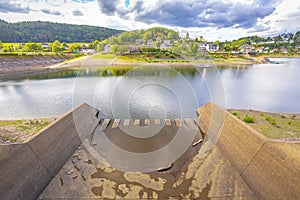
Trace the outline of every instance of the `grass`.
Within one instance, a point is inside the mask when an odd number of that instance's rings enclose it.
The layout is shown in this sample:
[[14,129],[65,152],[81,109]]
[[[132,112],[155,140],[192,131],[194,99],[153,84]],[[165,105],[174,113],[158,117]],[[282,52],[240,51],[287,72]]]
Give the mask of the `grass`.
[[238,118],[249,124],[253,128],[265,136],[269,138],[276,139],[295,139],[300,138],[300,114],[296,115],[292,114],[268,113],[266,112],[243,110],[231,110],[231,113]]
[[244,122],[249,123],[254,123],[255,121],[256,120],[252,117],[246,116],[244,118]]
[[0,121],[0,141],[7,141],[12,143],[25,141],[27,138],[37,133],[44,128],[50,123],[48,119],[41,119],[37,120],[10,120]]

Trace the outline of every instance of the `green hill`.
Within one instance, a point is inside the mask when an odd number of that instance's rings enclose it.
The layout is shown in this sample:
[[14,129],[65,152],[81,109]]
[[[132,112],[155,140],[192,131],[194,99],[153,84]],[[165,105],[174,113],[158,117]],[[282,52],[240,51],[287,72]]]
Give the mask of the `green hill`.
[[91,42],[95,40],[102,40],[123,32],[122,30],[118,30],[101,27],[92,26],[84,25],[77,25],[57,23],[37,21],[31,22],[27,22],[9,23],[3,20],[0,20],[0,41],[5,42],[53,42],[54,40],[58,40],[62,42]]

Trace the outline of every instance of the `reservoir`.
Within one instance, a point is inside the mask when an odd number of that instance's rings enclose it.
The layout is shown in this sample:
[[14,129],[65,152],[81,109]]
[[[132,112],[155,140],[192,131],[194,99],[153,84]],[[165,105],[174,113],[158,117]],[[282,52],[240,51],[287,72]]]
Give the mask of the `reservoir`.
[[83,102],[87,103],[100,109],[102,117],[115,118],[142,118],[157,118],[196,117],[195,109],[211,101],[224,108],[249,109],[276,112],[300,113],[300,58],[273,58],[278,64],[263,64],[243,66],[217,66],[178,67],[174,68],[166,67],[121,67],[96,70],[86,69],[70,70],[47,75],[43,75],[15,80],[0,81],[0,119],[18,119],[59,116]]

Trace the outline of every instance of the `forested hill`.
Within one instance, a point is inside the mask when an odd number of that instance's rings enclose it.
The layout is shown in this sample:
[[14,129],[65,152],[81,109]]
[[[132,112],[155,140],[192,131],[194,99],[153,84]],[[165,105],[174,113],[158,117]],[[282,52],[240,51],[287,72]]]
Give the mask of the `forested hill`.
[[0,41],[5,42],[53,42],[54,40],[58,40],[62,42],[91,42],[95,40],[102,40],[123,32],[124,31],[100,27],[84,25],[75,25],[58,23],[35,21],[37,22],[27,22],[9,23],[3,20],[0,20]]

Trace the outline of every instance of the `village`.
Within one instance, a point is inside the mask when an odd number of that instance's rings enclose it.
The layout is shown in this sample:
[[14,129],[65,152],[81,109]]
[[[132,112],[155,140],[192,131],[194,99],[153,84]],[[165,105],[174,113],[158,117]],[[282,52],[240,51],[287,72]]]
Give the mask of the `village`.
[[299,32],[294,34],[290,33],[280,35],[272,37],[264,38],[256,36],[245,37],[237,40],[223,42],[219,41],[210,42],[205,40],[203,36],[191,38],[187,32],[185,37],[179,37],[179,34],[172,30],[166,29],[168,32],[160,32],[161,30],[165,31],[164,28],[152,28],[141,32],[137,32],[138,30],[122,33],[101,41],[96,40],[90,43],[71,43],[61,42],[57,40],[52,43],[37,43],[33,42],[23,43],[4,43],[0,42],[0,53],[4,54],[15,53],[26,53],[26,55],[30,54],[43,53],[49,54],[53,53],[58,54],[82,54],[91,55],[100,52],[104,53],[123,54],[127,54],[154,53],[167,51],[179,55],[189,53],[189,54],[206,53],[219,53],[231,55],[266,55],[279,54],[289,56],[297,56],[300,52],[300,39]]

